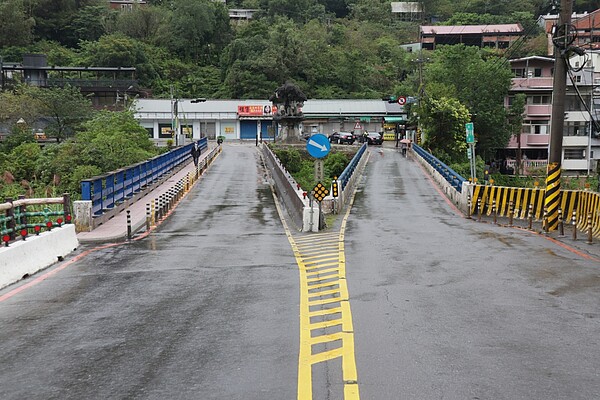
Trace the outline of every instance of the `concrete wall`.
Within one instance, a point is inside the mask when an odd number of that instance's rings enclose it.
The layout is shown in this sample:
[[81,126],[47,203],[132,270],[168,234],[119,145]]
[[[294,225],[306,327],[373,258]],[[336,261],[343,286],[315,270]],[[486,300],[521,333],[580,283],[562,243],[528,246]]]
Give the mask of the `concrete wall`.
[[75,225],[70,224],[41,233],[39,236],[29,236],[25,241],[19,240],[13,243],[8,247],[0,247],[0,289],[21,280],[26,275],[31,275],[59,261],[76,249],[79,245],[75,231]]
[[415,152],[411,150],[410,155],[416,159],[423,167],[438,185],[444,193],[463,213],[467,214],[468,210],[468,201],[469,195],[473,192],[470,184],[466,182],[462,184],[462,192],[457,191],[445,178],[442,174],[441,174],[424,159]]

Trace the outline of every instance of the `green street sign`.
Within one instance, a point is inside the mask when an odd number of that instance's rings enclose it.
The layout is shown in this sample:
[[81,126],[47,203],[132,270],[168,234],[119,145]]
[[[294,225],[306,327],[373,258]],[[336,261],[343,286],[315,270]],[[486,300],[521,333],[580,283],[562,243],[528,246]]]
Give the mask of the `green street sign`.
[[474,127],[472,122],[465,124],[466,132],[466,142],[469,143],[475,143],[474,134]]

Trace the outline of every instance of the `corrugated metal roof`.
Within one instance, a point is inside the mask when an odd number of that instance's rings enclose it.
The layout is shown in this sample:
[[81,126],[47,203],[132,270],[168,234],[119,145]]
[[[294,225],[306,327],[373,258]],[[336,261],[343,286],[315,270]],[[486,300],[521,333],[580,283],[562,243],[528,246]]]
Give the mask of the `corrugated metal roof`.
[[[389,103],[385,101],[376,99],[335,99],[333,100],[307,100],[304,104],[303,111],[305,115],[376,115],[397,114],[405,112],[403,107],[395,103]],[[178,112],[195,113],[193,112],[204,113],[209,112],[216,113],[236,113],[238,105],[271,105],[271,101],[265,100],[209,100],[199,103],[191,103],[190,99],[178,99]],[[136,102],[136,107],[139,113],[159,113],[170,112],[171,108],[171,99],[138,99]]]
[[421,33],[424,34],[453,35],[464,34],[503,33],[522,32],[523,28],[518,24],[499,24],[477,25],[446,26],[442,25],[428,26],[421,26]]

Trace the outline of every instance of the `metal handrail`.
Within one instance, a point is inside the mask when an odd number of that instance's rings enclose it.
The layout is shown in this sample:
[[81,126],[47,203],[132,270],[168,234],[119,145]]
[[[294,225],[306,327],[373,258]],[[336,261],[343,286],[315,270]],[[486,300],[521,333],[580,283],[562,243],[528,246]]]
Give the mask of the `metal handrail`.
[[[164,154],[126,168],[110,172],[106,174],[81,181],[81,188],[82,200],[92,201],[92,216],[99,216],[131,198],[142,190],[166,176],[175,168],[191,158],[190,151],[193,143],[179,147]],[[198,141],[201,153],[208,149],[208,138],[203,138]]]

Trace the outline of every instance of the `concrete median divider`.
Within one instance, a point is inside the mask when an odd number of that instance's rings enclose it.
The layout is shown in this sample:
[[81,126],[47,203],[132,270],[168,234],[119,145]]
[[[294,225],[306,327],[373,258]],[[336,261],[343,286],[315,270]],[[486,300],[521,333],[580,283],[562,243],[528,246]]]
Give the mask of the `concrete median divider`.
[[74,224],[68,224],[52,229],[51,231],[43,232],[38,235],[29,236],[24,240],[18,240],[7,247],[0,247],[0,289],[12,284],[43,269],[48,267],[55,263],[60,261],[79,247]]

